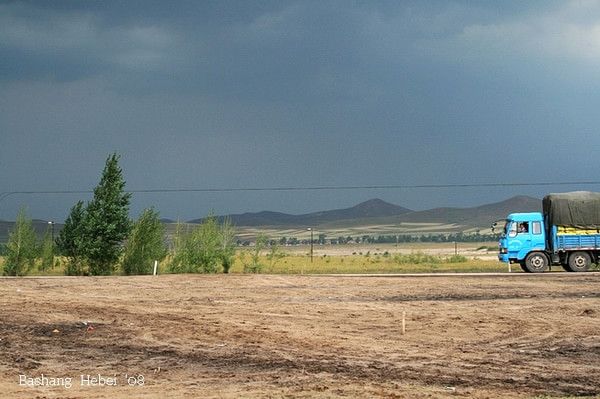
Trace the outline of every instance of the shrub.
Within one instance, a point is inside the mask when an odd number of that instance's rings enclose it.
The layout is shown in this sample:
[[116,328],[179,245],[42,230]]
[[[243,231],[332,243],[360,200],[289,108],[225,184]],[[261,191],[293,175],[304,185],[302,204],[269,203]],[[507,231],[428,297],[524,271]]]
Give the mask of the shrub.
[[225,221],[220,225],[215,217],[209,216],[199,225],[190,232],[184,232],[184,226],[178,223],[174,241],[174,254],[169,266],[170,271],[176,273],[217,273],[220,265],[226,274],[232,266],[235,254],[235,230],[229,221]]
[[244,273],[259,273],[263,269],[264,265],[260,260],[260,254],[263,249],[267,246],[268,239],[265,235],[261,234],[256,239],[254,249],[250,252],[249,261],[247,263],[245,254],[242,255],[241,259],[244,266]]
[[135,223],[129,238],[125,246],[124,257],[122,265],[124,273],[129,275],[134,274],[153,274],[153,261],[160,261],[165,258],[167,251],[164,241],[164,227],[159,218],[159,214],[151,208],[143,211],[139,218]]
[[38,253],[37,242],[31,219],[28,218],[24,210],[25,209],[21,209],[18,214],[13,230],[9,233],[9,240],[6,246],[7,250],[3,273],[4,275],[15,276],[22,276],[28,273],[33,266]]
[[393,257],[394,262],[401,265],[406,264],[437,264],[442,263],[442,259],[438,256],[429,255],[421,252],[416,252],[406,255],[402,254],[398,254]]
[[463,263],[468,261],[468,260],[465,256],[456,254],[446,259],[446,263]]

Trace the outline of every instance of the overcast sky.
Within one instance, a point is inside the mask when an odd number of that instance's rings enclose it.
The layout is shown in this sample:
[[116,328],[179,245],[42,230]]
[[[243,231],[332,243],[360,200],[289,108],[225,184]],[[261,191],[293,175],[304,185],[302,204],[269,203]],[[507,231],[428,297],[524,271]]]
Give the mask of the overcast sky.
[[[39,190],[90,190],[96,185],[108,154],[118,152],[129,190],[150,189],[459,184],[600,180],[600,1],[279,1],[103,1],[0,1],[0,192]],[[468,206],[500,201],[518,193],[540,197],[549,191],[600,190],[597,186],[544,186],[540,187],[272,192],[134,194],[131,211],[134,217],[145,207],[155,206],[163,217],[189,219],[206,215],[211,210],[218,214],[268,210],[298,213],[351,206],[374,196],[416,210],[442,206]],[[62,220],[77,199],[90,200],[90,194],[71,195],[15,195],[0,201],[0,218],[13,220],[20,206],[26,206],[31,217]]]

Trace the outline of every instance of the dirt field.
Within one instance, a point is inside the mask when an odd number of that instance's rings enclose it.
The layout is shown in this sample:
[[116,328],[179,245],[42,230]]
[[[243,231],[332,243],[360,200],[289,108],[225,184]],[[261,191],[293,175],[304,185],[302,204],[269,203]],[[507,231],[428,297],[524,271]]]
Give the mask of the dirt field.
[[[237,275],[82,278],[48,278],[0,279],[0,396],[4,398],[83,398],[266,397],[389,397],[394,398],[457,397],[514,397],[598,395],[600,390],[600,274],[551,273],[543,275],[522,274],[509,276],[443,277],[358,277]],[[406,311],[406,334],[402,335],[402,313]]]

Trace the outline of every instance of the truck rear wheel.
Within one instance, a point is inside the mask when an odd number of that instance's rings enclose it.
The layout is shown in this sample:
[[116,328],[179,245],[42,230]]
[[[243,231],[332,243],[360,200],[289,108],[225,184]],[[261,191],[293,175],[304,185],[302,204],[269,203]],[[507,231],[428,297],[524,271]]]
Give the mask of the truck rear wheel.
[[568,267],[569,271],[578,272],[583,272],[588,271],[591,264],[591,260],[590,256],[587,252],[579,251],[577,252],[573,252],[569,257],[568,263]]
[[548,268],[548,258],[543,253],[539,252],[533,252],[528,254],[525,260],[525,269],[529,272],[534,273],[538,273],[545,272]]

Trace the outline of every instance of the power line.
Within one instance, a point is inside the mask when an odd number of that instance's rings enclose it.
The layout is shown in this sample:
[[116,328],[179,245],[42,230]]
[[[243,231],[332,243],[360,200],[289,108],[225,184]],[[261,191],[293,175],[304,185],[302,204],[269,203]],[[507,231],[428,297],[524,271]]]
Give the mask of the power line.
[[[131,193],[207,193],[230,192],[271,192],[294,191],[330,191],[353,190],[383,190],[406,189],[430,189],[453,188],[476,188],[509,187],[557,186],[574,185],[600,185],[600,181],[583,181],[561,182],[511,182],[477,183],[439,184],[397,185],[355,185],[345,186],[341,185],[315,186],[294,186],[272,187],[248,187],[226,188],[174,188],[170,189],[166,188],[125,190]],[[31,190],[27,191],[10,191],[0,193],[0,201],[1,201],[12,195],[68,194],[88,194],[93,193],[93,190]]]

